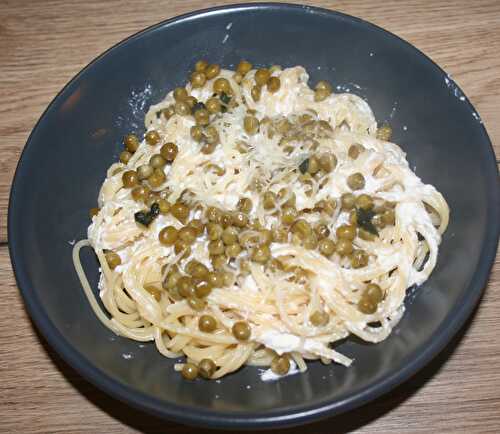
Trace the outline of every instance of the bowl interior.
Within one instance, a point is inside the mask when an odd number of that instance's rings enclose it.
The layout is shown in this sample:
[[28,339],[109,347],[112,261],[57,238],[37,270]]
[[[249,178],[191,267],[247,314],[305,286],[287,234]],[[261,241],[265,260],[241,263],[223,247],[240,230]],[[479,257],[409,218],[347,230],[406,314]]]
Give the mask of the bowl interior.
[[[33,132],[20,163],[13,188],[9,220],[9,233],[16,275],[31,314],[50,342],[82,373],[109,392],[153,412],[192,423],[235,425],[294,423],[343,410],[376,396],[412,373],[445,343],[478,298],[488,272],[498,228],[492,217],[497,213],[496,168],[487,136],[471,105],[443,72],[417,50],[392,35],[359,20],[323,10],[280,5],[255,5],[221,9],[179,18],[135,36],[106,53],[77,76],[52,103]],[[149,105],[160,100],[171,88],[183,84],[196,60],[202,57],[231,68],[243,57],[258,65],[306,66],[313,83],[322,78],[332,81],[339,91],[348,91],[366,98],[379,121],[389,121],[394,129],[394,141],[401,145],[417,175],[441,191],[451,207],[451,223],[443,239],[438,264],[430,279],[410,297],[406,314],[389,339],[375,346],[347,340],[339,349],[356,360],[351,368],[310,362],[307,374],[289,376],[277,382],[261,382],[257,368],[246,368],[217,382],[186,382],[172,370],[174,361],[162,357],[151,343],[142,344],[115,336],[95,318],[81,289],[71,261],[72,241],[86,237],[89,208],[96,206],[96,198],[106,170],[122,150],[121,139],[127,132],[143,133],[143,116]],[[91,283],[96,287],[98,272],[93,253],[86,251],[82,256]]]

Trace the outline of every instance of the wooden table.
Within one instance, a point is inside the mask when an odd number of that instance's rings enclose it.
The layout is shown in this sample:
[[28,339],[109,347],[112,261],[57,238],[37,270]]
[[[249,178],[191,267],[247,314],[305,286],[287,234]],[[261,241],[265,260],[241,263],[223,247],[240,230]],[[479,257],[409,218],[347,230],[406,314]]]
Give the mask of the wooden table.
[[[6,219],[9,190],[15,167],[29,133],[46,106],[66,82],[97,55],[123,38],[159,21],[191,10],[231,2],[194,0],[135,0],[130,2],[65,0],[53,1],[2,0],[0,7],[0,276],[2,294],[0,304],[0,432],[33,433],[123,433],[140,432],[197,433],[202,431],[163,421],[131,409],[107,396],[89,384],[55,354],[33,328],[20,299],[9,261]],[[500,262],[497,258],[485,295],[479,308],[451,345],[418,375],[386,396],[365,407],[334,419],[300,428],[305,433],[360,432],[436,432],[499,433],[500,427]],[[500,153],[500,6],[499,0],[442,2],[416,1],[325,1],[303,1],[361,17],[399,35],[426,53],[452,75],[474,104],[487,127],[498,157]],[[295,430],[278,431],[289,434]]]

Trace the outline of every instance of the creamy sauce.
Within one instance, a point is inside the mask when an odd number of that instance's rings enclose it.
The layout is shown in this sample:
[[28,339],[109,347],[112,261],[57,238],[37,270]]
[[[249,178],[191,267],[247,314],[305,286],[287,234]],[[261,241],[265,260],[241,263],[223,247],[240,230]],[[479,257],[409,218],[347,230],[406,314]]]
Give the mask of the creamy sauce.
[[[250,71],[239,86],[233,81],[233,71],[222,70],[219,76],[228,79],[233,90],[232,105],[222,114],[212,116],[211,124],[219,133],[219,141],[213,153],[207,155],[200,151],[200,144],[190,137],[195,118],[175,114],[167,120],[155,114],[175,102],[171,91],[161,103],[151,107],[146,117],[147,130],[159,132],[161,141],[152,146],[143,141],[127,165],[115,163],[109,169],[98,198],[101,210],[87,230],[89,241],[96,250],[112,250],[120,256],[121,262],[114,271],[121,279],[132,304],[137,306],[136,316],[150,324],[167,329],[165,315],[174,313],[178,309],[195,320],[181,324],[192,333],[198,333],[196,315],[185,301],[169,302],[162,307],[144,287],[148,282],[161,283],[163,266],[175,263],[181,268],[189,260],[196,260],[211,268],[207,235],[197,237],[185,262],[172,248],[159,243],[160,230],[169,225],[179,229],[184,225],[171,215],[158,215],[147,229],[136,223],[134,213],[145,210],[145,205],[132,199],[130,189],[123,188],[122,173],[147,163],[167,142],[175,142],[179,151],[174,161],[164,167],[165,182],[154,190],[169,192],[168,201],[172,204],[189,192],[189,201],[205,207],[213,206],[229,211],[235,210],[241,197],[250,198],[253,205],[248,217],[269,230],[280,224],[281,203],[274,209],[265,209],[262,194],[268,190],[276,194],[285,187],[295,194],[295,208],[302,218],[312,225],[326,222],[333,241],[338,242],[335,232],[338,227],[349,223],[349,213],[340,210],[340,198],[344,193],[367,194],[377,200],[395,202],[395,224],[381,229],[375,241],[369,242],[357,236],[352,248],[363,250],[368,258],[365,265],[356,270],[349,257],[335,253],[327,259],[315,248],[307,249],[291,237],[285,242],[271,243],[270,250],[286,270],[270,270],[253,262],[248,275],[236,275],[236,284],[211,290],[204,312],[218,316],[220,323],[229,330],[237,319],[248,321],[252,328],[252,342],[279,355],[293,352],[309,358],[324,358],[349,366],[352,360],[331,349],[328,345],[352,333],[369,342],[379,342],[387,337],[404,312],[403,300],[407,287],[425,282],[434,267],[441,238],[437,225],[447,227],[448,209],[442,197],[433,186],[424,184],[410,169],[404,152],[395,144],[376,139],[377,123],[367,102],[353,94],[332,94],[321,101],[315,101],[314,92],[308,85],[309,76],[302,66],[273,71],[282,86],[273,94],[263,87],[260,101],[254,101],[251,95],[255,71]],[[367,282],[377,282],[385,293],[375,312],[364,315],[357,306]],[[336,166],[307,177],[302,168],[304,160],[326,152],[335,155]],[[201,89],[186,88],[189,93],[202,102],[213,96],[213,78]],[[330,315],[326,328],[312,326],[309,316],[316,309]],[[244,130],[244,119],[250,113],[259,120],[259,131],[252,135]],[[117,290],[102,275],[98,285],[103,300]],[[353,173],[363,174],[364,186],[354,192],[347,181]],[[330,215],[317,210],[319,200],[335,201],[337,207]],[[354,144],[362,145],[362,151],[356,159],[349,156],[349,147]],[[440,211],[440,221],[434,222],[424,203]],[[291,133],[276,132],[279,122],[287,119]],[[265,382],[280,378],[269,369],[260,376]],[[303,270],[306,280],[292,280],[296,268]],[[238,274],[238,261],[233,260],[225,269]],[[131,327],[130,337],[138,337],[144,329]],[[242,251],[240,259],[250,260],[250,252]],[[288,375],[299,372],[294,361]],[[203,217],[200,209],[191,218]],[[140,340],[154,339],[146,333]],[[426,252],[430,258],[422,265]],[[425,239],[419,242],[418,233]]]

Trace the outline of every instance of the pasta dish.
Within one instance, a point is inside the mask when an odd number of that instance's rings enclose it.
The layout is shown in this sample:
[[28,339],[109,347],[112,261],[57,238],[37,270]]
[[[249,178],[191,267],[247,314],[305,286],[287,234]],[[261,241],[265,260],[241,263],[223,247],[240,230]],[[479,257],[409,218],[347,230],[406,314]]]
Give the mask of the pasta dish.
[[[200,59],[185,86],[174,89],[159,103],[151,106],[145,117],[145,138],[127,134],[119,161],[109,166],[88,231],[88,238],[75,244],[72,259],[94,313],[112,332],[139,341],[154,341],[159,352],[169,358],[186,357],[174,367],[187,379],[203,378],[217,379],[246,365],[265,367],[278,376],[307,369],[306,360],[320,359],[325,364],[334,362],[347,366],[353,361],[333,347],[351,334],[373,344],[386,339],[403,315],[406,289],[424,283],[436,265],[441,235],[448,225],[449,210],[445,199],[432,185],[424,184],[411,169],[401,148],[392,142],[390,125],[379,125],[366,101],[350,93],[334,93],[331,84],[323,80],[310,89],[306,70],[300,66],[283,69],[277,66],[255,69],[248,61],[241,61],[234,72]],[[79,259],[79,250],[87,245],[94,249],[100,264],[99,302],[87,280]]]

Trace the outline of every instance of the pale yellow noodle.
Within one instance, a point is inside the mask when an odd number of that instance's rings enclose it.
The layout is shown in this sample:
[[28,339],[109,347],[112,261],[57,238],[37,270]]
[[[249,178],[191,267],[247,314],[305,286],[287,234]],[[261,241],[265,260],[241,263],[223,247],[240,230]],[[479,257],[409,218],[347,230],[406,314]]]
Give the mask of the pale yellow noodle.
[[[172,92],[150,109],[145,118],[146,129],[157,131],[162,138],[157,145],[148,145],[144,139],[127,164],[115,163],[110,166],[98,197],[100,210],[88,229],[88,240],[79,241],[73,248],[73,262],[90,306],[101,322],[115,333],[139,341],[154,341],[159,353],[170,358],[185,356],[191,364],[208,358],[216,363],[215,379],[235,371],[245,364],[267,368],[278,354],[287,353],[302,373],[308,368],[305,360],[320,360],[326,364],[334,362],[349,366],[353,361],[329,346],[352,334],[366,341],[376,343],[387,338],[404,313],[404,299],[409,286],[423,284],[436,265],[441,237],[449,223],[449,210],[445,199],[434,187],[425,184],[411,171],[403,151],[396,144],[376,139],[377,124],[369,106],[363,99],[351,94],[333,94],[319,102],[307,84],[307,73],[301,66],[273,72],[280,79],[281,89],[272,95],[264,86],[259,102],[251,97],[255,70],[250,71],[239,86],[233,81],[233,71],[222,70],[220,76],[230,81],[235,105],[226,112],[211,119],[221,138],[213,154],[203,154],[191,136],[192,118],[175,114],[168,120],[160,112],[175,103]],[[394,207],[395,222],[380,229],[374,240],[354,239],[354,247],[368,254],[368,265],[355,269],[349,259],[335,253],[328,259],[316,249],[306,249],[296,235],[290,235],[286,243],[271,243],[271,254],[280,264],[271,269],[253,261],[244,273],[239,266],[264,239],[260,230],[249,226],[239,234],[239,242],[244,250],[238,259],[223,269],[232,274],[224,288],[213,288],[202,311],[194,311],[190,305],[162,288],[162,283],[176,267],[182,270],[191,258],[210,266],[207,235],[200,236],[192,246],[189,258],[158,241],[158,234],[167,224],[179,229],[184,225],[169,214],[158,216],[147,230],[135,222],[134,213],[144,210],[144,204],[134,200],[122,180],[123,172],[146,164],[168,142],[177,143],[179,152],[173,163],[164,167],[166,182],[155,190],[168,191],[170,204],[181,198],[192,205],[191,218],[201,218],[208,205],[232,211],[241,197],[251,198],[253,206],[249,216],[269,230],[281,224],[277,217],[292,201],[310,225],[325,224],[336,241],[336,227],[348,222],[349,216],[339,205],[342,194],[352,192],[347,183],[348,176],[359,171],[367,182],[356,194],[364,193]],[[87,280],[79,258],[80,249],[87,246],[93,248],[99,261],[101,272],[99,287],[102,308]],[[309,176],[296,170],[307,155],[319,155],[325,151],[336,155],[335,169]],[[358,305],[368,281],[379,285],[384,295],[373,314],[362,313]],[[233,336],[232,327],[238,321],[246,321],[252,330],[249,340],[241,343]],[[260,121],[260,130],[252,136],[245,133],[242,118],[253,112]],[[200,315],[212,315],[217,323],[217,329],[210,333],[200,331],[198,323]],[[201,89],[185,88],[202,102],[212,96],[213,78]],[[314,211],[319,200],[337,200],[334,212]],[[316,327],[309,318],[316,310],[328,314],[328,323]],[[121,264],[112,270],[106,260],[107,249],[120,255]],[[278,195],[274,206],[265,207],[261,195],[266,190]],[[293,133],[286,136],[275,128],[285,119]],[[348,155],[352,143],[361,146],[363,151],[354,159]],[[175,370],[181,370],[184,364],[175,364]]]

